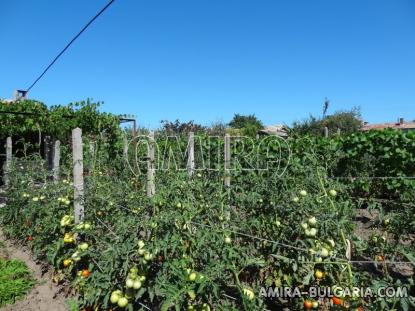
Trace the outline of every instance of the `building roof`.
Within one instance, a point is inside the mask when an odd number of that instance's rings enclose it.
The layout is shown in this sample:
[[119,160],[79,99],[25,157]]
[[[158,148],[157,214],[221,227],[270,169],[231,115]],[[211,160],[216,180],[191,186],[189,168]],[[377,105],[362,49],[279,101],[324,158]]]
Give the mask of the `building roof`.
[[405,122],[403,118],[401,118],[398,122],[394,122],[375,124],[364,124],[362,128],[362,131],[367,131],[377,129],[384,129],[389,128],[405,130],[411,129],[415,129],[415,122]]
[[278,125],[267,126],[265,127],[261,130],[259,132],[264,134],[271,135],[277,135],[283,137],[288,137],[288,133],[287,129],[285,125],[278,124]]

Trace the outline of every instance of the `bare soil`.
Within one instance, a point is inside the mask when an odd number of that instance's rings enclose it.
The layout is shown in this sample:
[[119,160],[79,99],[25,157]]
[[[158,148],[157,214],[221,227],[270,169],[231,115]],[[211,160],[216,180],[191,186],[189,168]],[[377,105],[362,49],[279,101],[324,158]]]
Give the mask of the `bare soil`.
[[0,247],[0,258],[8,259],[11,258],[20,260],[24,262],[32,272],[36,280],[37,284],[24,299],[20,300],[13,305],[6,306],[0,309],[2,311],[65,311],[70,309],[65,304],[65,298],[62,292],[62,288],[54,284],[51,277],[51,272],[42,273],[42,267],[32,260],[32,256],[29,251],[21,247],[16,247],[14,243],[12,243],[6,239],[0,230],[0,242],[4,242],[4,247]]

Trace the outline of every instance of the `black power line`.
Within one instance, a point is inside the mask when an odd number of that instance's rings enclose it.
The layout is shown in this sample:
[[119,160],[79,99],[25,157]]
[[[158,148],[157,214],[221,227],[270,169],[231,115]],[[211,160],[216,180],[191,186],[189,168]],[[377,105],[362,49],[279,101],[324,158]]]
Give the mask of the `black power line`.
[[28,93],[34,86],[46,73],[53,65],[59,58],[72,44],[95,20],[116,0],[110,0],[108,4],[104,7],[86,24],[81,30],[65,47],[53,60],[46,68],[41,74],[30,86],[25,92]]

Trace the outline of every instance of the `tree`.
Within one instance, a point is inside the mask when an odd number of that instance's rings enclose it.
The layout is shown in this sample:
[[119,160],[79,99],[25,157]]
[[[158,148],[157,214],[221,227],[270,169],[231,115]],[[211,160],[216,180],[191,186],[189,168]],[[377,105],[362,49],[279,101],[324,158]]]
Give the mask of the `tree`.
[[196,133],[201,132],[205,132],[206,128],[203,126],[194,122],[193,120],[186,122],[182,122],[178,119],[177,119],[173,122],[166,120],[162,120],[161,123],[161,127],[160,131],[166,134],[167,135],[186,135],[190,132],[194,132]]
[[327,127],[332,134],[337,133],[339,128],[342,134],[347,134],[359,131],[362,126],[362,121],[360,112],[360,108],[354,108],[349,111],[336,111],[331,115],[327,115],[320,118],[310,115],[309,118],[301,121],[294,121],[292,128],[292,132],[299,135],[312,135],[319,136],[323,135],[324,127]]
[[235,114],[233,118],[229,123],[228,125],[233,129],[239,129],[240,131],[243,135],[252,136],[256,136],[257,132],[262,129],[264,128],[263,124],[254,114],[245,116],[246,115]]
[[207,128],[207,132],[209,135],[216,136],[223,136],[226,134],[227,124],[226,124],[221,121],[216,121],[218,122],[214,122]]

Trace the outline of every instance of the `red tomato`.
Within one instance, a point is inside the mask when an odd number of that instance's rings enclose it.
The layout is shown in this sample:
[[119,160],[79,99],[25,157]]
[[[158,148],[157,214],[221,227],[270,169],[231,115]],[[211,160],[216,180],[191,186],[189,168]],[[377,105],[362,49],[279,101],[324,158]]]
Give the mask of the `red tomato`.
[[333,297],[332,300],[334,305],[342,305],[343,303],[342,299],[341,299],[337,297]]
[[304,309],[310,310],[311,308],[312,310],[312,302],[308,300],[305,300],[304,303]]
[[90,276],[90,271],[88,269],[84,269],[83,271],[82,269],[82,275],[81,273],[82,277],[87,278]]
[[30,234],[27,238],[28,241],[33,241],[33,238]]

